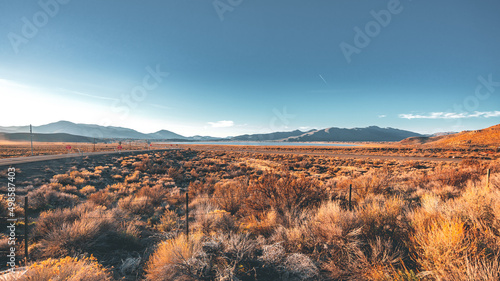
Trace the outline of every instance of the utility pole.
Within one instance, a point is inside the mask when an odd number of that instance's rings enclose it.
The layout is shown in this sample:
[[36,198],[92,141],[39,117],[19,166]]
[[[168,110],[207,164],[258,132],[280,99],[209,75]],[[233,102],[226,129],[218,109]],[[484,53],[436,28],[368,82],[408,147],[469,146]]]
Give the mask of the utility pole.
[[33,141],[32,130],[32,126],[30,123],[30,131],[31,147],[31,156],[33,156]]

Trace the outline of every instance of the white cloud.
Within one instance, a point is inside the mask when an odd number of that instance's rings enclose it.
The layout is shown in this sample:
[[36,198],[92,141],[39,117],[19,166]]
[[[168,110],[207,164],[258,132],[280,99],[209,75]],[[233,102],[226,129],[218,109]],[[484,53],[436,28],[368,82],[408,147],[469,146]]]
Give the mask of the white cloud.
[[379,115],[378,118],[385,118],[387,116],[385,115]]
[[500,117],[500,111],[494,111],[480,112],[476,111],[472,113],[466,112],[457,113],[449,112],[433,112],[426,114],[399,114],[399,118],[408,119],[453,119],[476,118],[481,118]]
[[211,127],[216,128],[223,128],[232,127],[234,126],[234,122],[233,121],[223,120],[221,121],[213,122],[209,122],[207,123],[211,125]]

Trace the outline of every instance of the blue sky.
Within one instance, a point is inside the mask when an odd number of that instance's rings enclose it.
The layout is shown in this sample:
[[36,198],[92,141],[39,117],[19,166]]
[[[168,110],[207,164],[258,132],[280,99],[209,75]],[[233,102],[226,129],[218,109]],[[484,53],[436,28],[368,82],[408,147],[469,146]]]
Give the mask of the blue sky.
[[145,133],[166,129],[188,136],[197,134],[219,136],[332,127],[363,127],[373,125],[406,129],[425,133],[483,128],[500,123],[500,39],[498,35],[500,2],[495,0],[475,1],[456,0],[432,1],[372,1],[225,0],[208,1],[162,0],[141,1],[51,0],[31,1],[21,0],[0,2],[0,92],[4,100],[0,114],[0,126],[33,124],[39,125],[60,120],[129,127]]

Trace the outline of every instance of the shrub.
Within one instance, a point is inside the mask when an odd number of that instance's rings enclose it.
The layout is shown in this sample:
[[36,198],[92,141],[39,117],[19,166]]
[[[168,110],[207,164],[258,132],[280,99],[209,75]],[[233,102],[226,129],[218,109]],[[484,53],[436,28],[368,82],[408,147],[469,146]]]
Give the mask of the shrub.
[[197,273],[190,270],[189,264],[193,257],[201,248],[201,237],[198,235],[191,235],[189,240],[183,235],[178,236],[178,237],[162,242],[150,257],[146,265],[146,280],[153,280],[158,281],[165,280],[193,280]]
[[80,191],[80,193],[81,193],[85,195],[89,195],[96,192],[96,191],[95,187],[91,185],[86,185],[88,186],[84,186]]
[[155,226],[158,231],[165,232],[169,232],[173,230],[177,227],[179,218],[175,212],[167,209],[161,217],[158,224]]
[[298,253],[294,253],[286,257],[284,264],[284,271],[283,278],[286,280],[312,280],[318,277],[319,271],[315,264],[314,264],[310,258],[303,254]]
[[242,203],[248,195],[247,194],[248,180],[242,179],[238,180],[229,181],[224,183],[217,183],[215,186],[214,196],[214,200],[217,206],[223,210],[227,211],[234,215],[239,211],[242,206]]
[[137,231],[132,224],[133,220],[129,223],[125,223],[126,214],[118,212],[117,210],[109,211],[102,207],[91,206],[93,204],[86,204],[67,210],[43,213],[37,223],[36,233],[37,237],[41,237],[40,241],[36,244],[33,253],[34,256],[45,258],[50,258],[77,255],[84,253],[91,253],[97,256],[105,256],[110,255],[112,251],[121,250],[136,250],[139,246]]
[[64,193],[53,190],[49,185],[44,185],[39,188],[35,190],[28,193],[30,209],[39,210],[44,210],[48,209],[70,207],[75,206],[79,201],[78,196],[71,194]]
[[94,257],[86,258],[78,258],[66,257],[59,259],[48,259],[41,262],[30,265],[24,275],[17,279],[20,281],[38,281],[61,280],[84,281],[100,281],[113,280],[111,273],[100,265]]
[[283,215],[288,211],[292,211],[300,210],[307,207],[311,208],[318,205],[321,201],[325,199],[325,192],[318,182],[304,177],[295,177],[289,174],[282,176],[267,173],[251,183],[248,190],[250,195],[245,202],[253,211],[260,212],[271,209],[275,210],[279,215]]

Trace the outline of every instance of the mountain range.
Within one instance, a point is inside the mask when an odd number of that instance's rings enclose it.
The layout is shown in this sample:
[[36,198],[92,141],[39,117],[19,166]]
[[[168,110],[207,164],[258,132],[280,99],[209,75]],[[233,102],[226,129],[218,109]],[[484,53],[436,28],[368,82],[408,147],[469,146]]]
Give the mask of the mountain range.
[[[66,134],[90,138],[107,139],[126,139],[149,140],[167,140],[190,141],[214,141],[218,140],[233,141],[277,141],[300,142],[329,141],[399,141],[411,137],[427,137],[415,132],[391,128],[381,128],[376,126],[372,126],[364,128],[354,128],[350,129],[333,127],[319,130],[311,130],[305,132],[298,130],[287,132],[276,132],[265,134],[250,134],[224,138],[218,138],[207,136],[200,136],[186,137],[164,129],[154,133],[145,134],[132,129],[120,127],[108,126],[103,126],[91,124],[78,124],[67,121],[60,121],[52,123],[33,127],[33,132],[39,134]],[[2,133],[4,139],[9,139],[9,135],[13,133],[29,133],[29,126],[12,126],[8,127],[0,127],[0,133]]]

